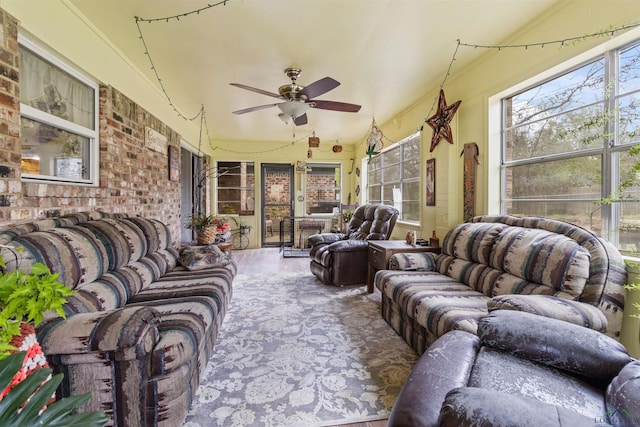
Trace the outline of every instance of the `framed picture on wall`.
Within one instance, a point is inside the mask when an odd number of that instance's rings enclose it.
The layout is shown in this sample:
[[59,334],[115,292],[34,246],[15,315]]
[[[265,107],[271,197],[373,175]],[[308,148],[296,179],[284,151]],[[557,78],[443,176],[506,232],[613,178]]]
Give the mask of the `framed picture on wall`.
[[170,181],[178,181],[179,179],[180,166],[179,151],[177,147],[173,146],[168,146],[168,177]]
[[435,159],[428,159],[426,162],[426,206],[435,206],[436,204],[435,194],[436,189],[435,174]]

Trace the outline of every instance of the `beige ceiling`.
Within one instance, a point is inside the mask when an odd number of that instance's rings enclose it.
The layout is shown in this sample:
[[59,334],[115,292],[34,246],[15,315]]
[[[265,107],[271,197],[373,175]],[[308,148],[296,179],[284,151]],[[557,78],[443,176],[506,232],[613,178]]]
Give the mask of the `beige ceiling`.
[[[70,0],[71,4],[103,33],[141,73],[160,85],[151,66],[151,60],[169,98],[182,114],[191,118],[204,106],[210,136],[217,141],[287,141],[292,139],[294,128],[278,118],[279,109],[274,107],[236,116],[233,111],[255,106],[281,102],[275,98],[230,86],[234,82],[277,93],[279,86],[290,82],[283,72],[286,67],[295,66],[304,70],[297,82],[304,86],[328,75],[342,84],[317,99],[357,103],[363,107],[357,114],[313,109],[308,112],[308,124],[295,129],[296,135],[304,137],[314,131],[325,141],[338,140],[343,143],[358,142],[365,137],[374,117],[380,125],[438,88],[446,73],[459,39],[470,44],[495,44],[503,42],[538,16],[563,1],[555,0],[228,0],[227,4],[206,8],[219,0]],[[452,74],[481,55],[484,51],[467,48],[458,52]],[[170,18],[153,22],[136,21],[135,16],[143,19]],[[188,13],[204,7],[197,15]]]

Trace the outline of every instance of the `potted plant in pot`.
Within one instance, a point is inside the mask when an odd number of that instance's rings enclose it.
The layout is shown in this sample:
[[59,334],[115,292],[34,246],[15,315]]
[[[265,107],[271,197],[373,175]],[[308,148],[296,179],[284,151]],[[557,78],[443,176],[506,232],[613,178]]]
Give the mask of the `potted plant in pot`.
[[232,218],[237,228],[240,232],[242,234],[249,234],[250,231],[252,227],[244,222],[241,218],[237,218],[233,217]]
[[208,215],[203,213],[201,214],[196,214],[188,216],[185,226],[193,230],[196,234],[198,243],[204,245],[216,243],[218,233],[228,231],[229,227],[228,222],[223,218],[218,217],[214,215]]

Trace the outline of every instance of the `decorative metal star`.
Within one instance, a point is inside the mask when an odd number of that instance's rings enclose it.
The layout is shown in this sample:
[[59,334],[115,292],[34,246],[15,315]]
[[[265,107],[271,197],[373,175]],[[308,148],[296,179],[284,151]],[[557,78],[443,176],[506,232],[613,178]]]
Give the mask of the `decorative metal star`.
[[458,101],[451,105],[447,106],[444,92],[441,88],[439,96],[437,112],[431,117],[426,120],[426,122],[434,131],[431,142],[430,151],[431,153],[440,141],[442,138],[453,144],[453,138],[450,123],[461,103],[461,100]]

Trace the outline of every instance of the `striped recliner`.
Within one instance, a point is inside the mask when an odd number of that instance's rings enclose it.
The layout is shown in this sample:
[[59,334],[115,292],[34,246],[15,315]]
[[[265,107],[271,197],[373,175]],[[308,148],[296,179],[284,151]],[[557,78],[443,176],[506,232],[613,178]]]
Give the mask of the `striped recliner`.
[[[97,212],[81,213],[19,225],[0,231],[0,245],[24,249],[20,253],[20,268],[28,270],[33,262],[44,262],[52,271],[60,274],[59,280],[77,292],[65,304],[66,320],[52,315],[38,329],[38,338],[51,367],[64,375],[60,397],[93,391],[93,398],[81,409],[85,411],[102,410],[110,417],[110,425],[131,427],[140,426],[177,426],[183,423],[205,366],[213,351],[214,344],[232,294],[232,281],[236,273],[236,265],[231,261],[195,271],[184,269],[178,263],[179,250],[172,246],[170,234],[166,225],[154,219]],[[13,252],[4,247],[2,254],[6,262],[11,260]]]
[[390,270],[379,271],[375,277],[375,285],[382,293],[382,315],[397,333],[420,354],[436,339],[451,330],[464,330],[476,334],[478,320],[487,315],[489,311],[499,309],[519,310],[564,320],[598,330],[614,337],[619,336],[624,304],[626,273],[624,262],[617,249],[609,243],[583,228],[560,221],[536,217],[480,216],[452,228],[443,239],[442,254],[423,253],[395,254],[390,261]]

